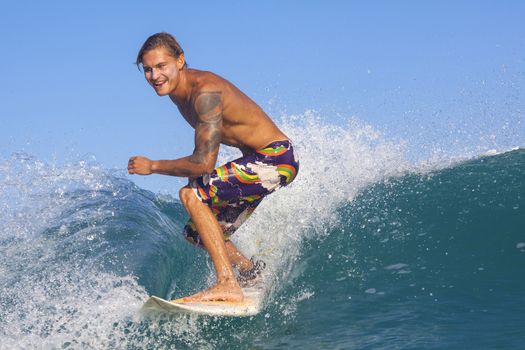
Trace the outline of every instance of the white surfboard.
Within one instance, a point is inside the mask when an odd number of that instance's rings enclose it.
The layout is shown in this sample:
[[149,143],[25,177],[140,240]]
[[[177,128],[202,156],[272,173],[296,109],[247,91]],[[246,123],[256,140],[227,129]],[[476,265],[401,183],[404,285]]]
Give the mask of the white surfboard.
[[230,316],[239,317],[252,316],[258,314],[262,309],[264,294],[264,290],[261,286],[243,288],[244,298],[243,302],[227,302],[221,301],[197,302],[184,302],[180,299],[169,301],[152,295],[145,303],[142,309],[147,312],[182,313],[187,313],[216,316]]

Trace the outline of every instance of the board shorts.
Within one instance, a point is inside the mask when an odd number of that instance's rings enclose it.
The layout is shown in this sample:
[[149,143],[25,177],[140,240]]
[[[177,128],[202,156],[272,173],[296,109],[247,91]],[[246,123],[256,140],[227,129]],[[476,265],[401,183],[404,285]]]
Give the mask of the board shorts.
[[[211,174],[207,174],[189,181],[189,186],[200,201],[208,205],[222,228],[225,241],[246,221],[265,196],[291,183],[297,175],[299,164],[295,157],[292,144],[289,140],[273,142],[265,147],[216,168]],[[194,224],[190,218],[182,232],[186,238],[194,243],[203,246]]]

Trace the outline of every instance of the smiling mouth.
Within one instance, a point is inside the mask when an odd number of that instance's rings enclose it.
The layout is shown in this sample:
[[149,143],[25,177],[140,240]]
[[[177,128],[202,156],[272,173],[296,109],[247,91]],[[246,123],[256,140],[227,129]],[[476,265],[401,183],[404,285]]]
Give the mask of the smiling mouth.
[[157,89],[161,88],[166,82],[167,81],[164,81],[160,82],[154,82],[153,85],[154,88]]

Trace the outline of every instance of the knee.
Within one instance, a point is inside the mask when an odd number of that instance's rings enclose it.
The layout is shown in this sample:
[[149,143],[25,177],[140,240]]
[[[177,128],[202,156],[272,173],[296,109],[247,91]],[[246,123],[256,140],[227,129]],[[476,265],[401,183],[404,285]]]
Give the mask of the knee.
[[190,205],[193,200],[196,200],[195,194],[194,194],[192,189],[187,186],[183,187],[179,190],[179,198],[186,209]]

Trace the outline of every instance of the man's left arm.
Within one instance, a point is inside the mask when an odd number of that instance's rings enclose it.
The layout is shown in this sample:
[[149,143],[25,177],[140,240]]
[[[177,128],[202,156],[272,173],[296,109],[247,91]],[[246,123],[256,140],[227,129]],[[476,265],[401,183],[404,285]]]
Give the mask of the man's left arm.
[[174,160],[164,160],[152,161],[147,158],[138,156],[130,158],[128,165],[128,173],[133,174],[148,175],[153,173],[185,177],[196,177],[213,171],[219,150],[222,134],[222,111],[221,92],[201,92],[196,96],[193,106],[196,112],[197,117],[195,129],[195,148],[192,155]]

